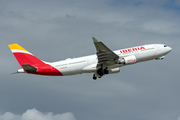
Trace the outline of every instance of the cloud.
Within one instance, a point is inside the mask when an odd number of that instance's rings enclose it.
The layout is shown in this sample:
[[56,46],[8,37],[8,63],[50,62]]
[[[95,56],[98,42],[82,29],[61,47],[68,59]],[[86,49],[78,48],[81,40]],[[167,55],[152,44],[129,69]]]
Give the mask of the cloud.
[[51,112],[47,113],[43,113],[39,111],[34,108],[35,109],[30,109],[26,111],[26,112],[21,115],[16,115],[10,112],[7,112],[3,115],[1,116],[0,114],[0,120],[76,120],[76,119],[73,114],[74,113],[69,112],[61,114],[57,114],[55,115]]

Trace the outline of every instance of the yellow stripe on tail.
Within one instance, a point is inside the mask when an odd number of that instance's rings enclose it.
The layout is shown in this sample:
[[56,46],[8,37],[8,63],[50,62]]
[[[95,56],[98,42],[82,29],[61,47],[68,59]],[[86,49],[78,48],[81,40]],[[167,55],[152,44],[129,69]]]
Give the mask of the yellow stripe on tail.
[[28,51],[16,43],[14,44],[12,44],[8,45],[11,50],[14,49],[18,50],[22,50],[28,52]]

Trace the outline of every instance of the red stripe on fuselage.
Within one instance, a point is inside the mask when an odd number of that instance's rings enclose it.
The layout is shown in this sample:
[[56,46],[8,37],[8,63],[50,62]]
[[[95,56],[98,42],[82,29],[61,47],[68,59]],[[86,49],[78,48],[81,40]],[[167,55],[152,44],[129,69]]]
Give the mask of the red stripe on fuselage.
[[36,72],[28,72],[27,70],[27,73],[35,74],[39,75],[43,75],[58,76],[63,76],[63,74],[58,70],[54,67],[46,63],[45,63],[33,55],[32,54],[24,53],[17,52],[13,53],[16,58],[23,69],[22,65],[25,64],[29,64],[33,66],[33,67],[37,67],[38,69],[38,71]]

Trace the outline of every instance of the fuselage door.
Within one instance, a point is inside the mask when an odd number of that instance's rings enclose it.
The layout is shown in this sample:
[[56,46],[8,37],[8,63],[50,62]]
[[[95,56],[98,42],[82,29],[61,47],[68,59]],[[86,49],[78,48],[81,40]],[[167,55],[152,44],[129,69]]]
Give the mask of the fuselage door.
[[159,51],[160,53],[161,49],[159,45],[154,45],[155,51],[155,55],[159,54],[158,53]]
[[155,54],[154,55],[158,54],[157,53],[157,45],[154,45],[154,50]]

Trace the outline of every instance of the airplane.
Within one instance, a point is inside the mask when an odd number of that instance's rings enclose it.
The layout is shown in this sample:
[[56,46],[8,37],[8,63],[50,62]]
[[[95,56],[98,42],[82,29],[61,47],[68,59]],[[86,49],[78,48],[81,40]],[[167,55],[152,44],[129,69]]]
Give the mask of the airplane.
[[113,51],[108,48],[103,42],[99,41],[94,37],[92,37],[96,50],[96,54],[82,57],[74,58],[73,59],[69,58],[65,60],[54,62],[46,62],[39,59],[35,56],[19,45],[17,43],[8,45],[10,49],[19,63],[22,68],[17,71],[17,73],[26,73],[39,75],[58,76],[66,76],[85,73],[94,73],[93,75],[93,79],[96,80],[96,79],[108,74],[112,74],[120,72],[120,67],[150,60],[157,59],[155,60],[160,60],[164,59],[165,55],[169,53],[172,49],[172,48],[164,44],[152,44],[144,45]]

